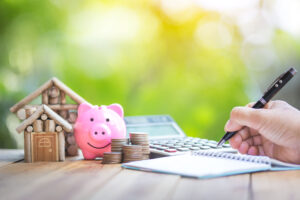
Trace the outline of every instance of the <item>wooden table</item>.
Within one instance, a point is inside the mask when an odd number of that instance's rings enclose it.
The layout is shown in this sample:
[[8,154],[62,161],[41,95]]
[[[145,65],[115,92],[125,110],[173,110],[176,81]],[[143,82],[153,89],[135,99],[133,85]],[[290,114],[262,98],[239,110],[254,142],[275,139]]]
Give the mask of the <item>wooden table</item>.
[[32,200],[39,199],[45,200],[50,199],[101,199],[105,200],[116,199],[129,200],[140,199],[149,199],[153,200],[166,199],[230,199],[300,199],[300,171],[270,172],[266,172],[203,180],[186,178],[174,175],[169,175],[123,169],[118,165],[102,165],[100,161],[84,161],[82,157],[70,158],[65,162],[37,163],[23,163],[23,150],[0,150],[0,199],[28,199]]

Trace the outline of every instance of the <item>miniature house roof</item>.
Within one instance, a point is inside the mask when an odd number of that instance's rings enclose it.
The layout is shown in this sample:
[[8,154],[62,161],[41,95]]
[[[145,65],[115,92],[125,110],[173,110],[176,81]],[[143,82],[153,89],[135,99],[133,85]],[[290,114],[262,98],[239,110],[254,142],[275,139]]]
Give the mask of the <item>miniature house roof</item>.
[[36,98],[44,92],[44,91],[53,86],[55,86],[64,92],[73,100],[77,103],[80,104],[84,102],[86,102],[83,98],[76,93],[63,83],[59,80],[57,78],[53,77],[53,78],[49,80],[36,90],[29,95],[13,106],[10,109],[11,112],[16,113],[19,109],[23,107],[27,104],[29,104],[32,100]]
[[63,129],[67,132],[71,132],[73,129],[72,130],[72,125],[70,124],[55,112],[50,108],[46,105],[42,104],[44,105],[39,106],[37,110],[28,118],[21,123],[16,129],[18,133],[20,133],[25,130],[25,128],[31,124],[36,120],[44,113],[46,113],[48,116],[50,118],[56,122],[57,124],[61,125]]

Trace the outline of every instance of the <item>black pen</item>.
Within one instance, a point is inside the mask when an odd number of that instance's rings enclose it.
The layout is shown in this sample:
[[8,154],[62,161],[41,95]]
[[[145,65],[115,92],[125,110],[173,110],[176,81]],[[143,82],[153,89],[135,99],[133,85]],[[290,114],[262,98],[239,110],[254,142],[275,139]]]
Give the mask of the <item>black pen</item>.
[[[279,76],[269,87],[260,100],[259,100],[254,104],[252,108],[259,109],[264,107],[279,90],[297,73],[296,69],[292,67],[286,72]],[[239,131],[235,131],[233,132],[226,132],[226,133],[219,142],[217,146],[218,146],[222,145],[237,133]]]

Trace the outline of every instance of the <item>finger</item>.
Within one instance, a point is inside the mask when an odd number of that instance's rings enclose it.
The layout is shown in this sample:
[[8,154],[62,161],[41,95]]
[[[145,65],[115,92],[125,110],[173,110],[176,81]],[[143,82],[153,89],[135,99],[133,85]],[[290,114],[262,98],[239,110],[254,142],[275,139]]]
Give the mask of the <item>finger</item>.
[[265,153],[262,146],[257,146],[258,148],[259,155],[264,156],[265,156]]
[[251,136],[256,136],[261,134],[259,133],[258,130],[253,129],[249,128],[250,137]]
[[239,148],[242,143],[242,137],[238,134],[234,135],[229,141],[229,142],[232,147],[232,148],[237,149]]
[[271,101],[266,104],[264,108],[269,109],[275,108],[278,107],[284,108],[286,107],[290,107],[290,106],[287,102],[280,100],[273,100],[275,101]]
[[238,149],[238,151],[242,154],[246,154],[248,152],[249,148],[249,144],[246,142],[242,142],[242,143]]
[[253,143],[253,145],[258,146],[258,145],[262,145],[262,137],[260,135],[252,137]]
[[244,141],[246,142],[250,145],[248,146],[253,146],[254,145],[253,138],[251,137],[246,140]]
[[[240,125],[231,121],[232,120],[228,120],[226,123],[224,128],[225,132],[230,132],[239,130],[243,128],[244,127]],[[248,107],[249,107],[249,108],[253,106],[255,103],[253,102],[249,103],[245,106]]]
[[229,125],[232,125],[230,128],[234,126],[233,125],[236,127],[239,125],[240,126],[245,126],[259,130],[265,120],[264,119],[268,118],[269,114],[268,114],[267,110],[263,109],[256,109],[244,107],[236,107],[232,110]]
[[251,137],[250,134],[249,128],[247,127],[243,127],[239,132],[238,130],[238,134],[240,134],[243,140],[246,140]]
[[251,146],[248,151],[248,154],[251,155],[258,155],[259,151],[257,146]]
[[255,103],[256,102],[251,102],[247,104],[246,107],[252,108]]
[[225,126],[224,130],[227,132],[231,132],[240,130],[244,127],[243,126],[231,120],[228,120]]

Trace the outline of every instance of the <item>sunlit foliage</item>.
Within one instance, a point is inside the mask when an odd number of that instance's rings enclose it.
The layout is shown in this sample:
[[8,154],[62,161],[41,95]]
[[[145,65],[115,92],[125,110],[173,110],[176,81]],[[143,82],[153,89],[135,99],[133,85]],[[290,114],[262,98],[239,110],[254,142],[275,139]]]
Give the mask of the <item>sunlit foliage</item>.
[[127,115],[170,114],[189,136],[193,136],[216,139],[223,135],[223,128],[233,106],[246,104],[248,99],[245,93],[246,71],[239,52],[241,41],[239,34],[235,26],[224,21],[218,13],[187,5],[182,10],[165,2],[155,1],[70,1],[48,0],[39,1],[33,0],[2,0],[0,4],[0,104],[1,117],[0,126],[0,147],[16,147],[14,128],[18,125],[19,121],[9,113],[9,108],[53,76],[57,77],[92,104],[104,105],[117,102],[123,105]]

